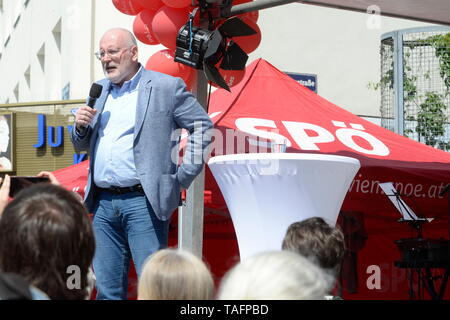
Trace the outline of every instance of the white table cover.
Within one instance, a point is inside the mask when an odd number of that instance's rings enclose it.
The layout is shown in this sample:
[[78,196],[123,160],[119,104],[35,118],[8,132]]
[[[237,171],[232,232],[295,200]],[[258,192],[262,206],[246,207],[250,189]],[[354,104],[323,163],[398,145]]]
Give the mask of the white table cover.
[[266,250],[279,250],[288,227],[291,223],[315,216],[323,217],[329,224],[335,224],[346,193],[355,175],[361,166],[357,159],[347,157],[330,155],[297,153],[257,153],[255,154],[238,154],[219,156],[211,158],[208,164],[221,190],[227,205],[235,228],[241,259],[245,258]]

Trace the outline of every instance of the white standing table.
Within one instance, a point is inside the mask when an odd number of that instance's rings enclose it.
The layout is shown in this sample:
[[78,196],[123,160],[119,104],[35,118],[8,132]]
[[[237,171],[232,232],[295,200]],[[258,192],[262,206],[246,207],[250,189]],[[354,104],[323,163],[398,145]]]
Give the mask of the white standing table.
[[335,225],[339,212],[348,189],[360,166],[358,159],[331,155],[296,153],[256,153],[254,154],[238,154],[218,156],[210,159],[208,164],[222,192],[230,213],[236,233],[241,259],[245,258],[260,252],[270,250],[279,250],[288,226],[292,223],[316,216],[324,218],[328,223]]

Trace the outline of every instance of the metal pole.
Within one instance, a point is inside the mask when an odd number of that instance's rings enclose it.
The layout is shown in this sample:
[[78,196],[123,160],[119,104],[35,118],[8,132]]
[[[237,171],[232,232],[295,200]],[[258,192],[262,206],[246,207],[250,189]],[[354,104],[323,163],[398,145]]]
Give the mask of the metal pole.
[[277,6],[283,5],[300,1],[296,0],[258,0],[256,1],[250,2],[233,6],[230,8],[224,10],[221,14],[222,17],[228,17],[249,12],[256,11]]
[[[205,183],[204,178],[205,176],[203,167],[202,172],[197,176],[188,189],[186,193],[186,202],[178,207],[178,247],[185,250],[189,251],[198,257],[202,259],[203,239],[203,227],[204,205],[204,187]],[[208,83],[203,71],[204,70],[197,70],[197,74],[196,83],[194,87],[193,93],[196,97],[198,101],[207,112],[207,87]],[[206,17],[200,16],[200,26],[207,26],[208,20]],[[196,1],[192,0],[192,5],[196,6]]]
[[[178,247],[189,251],[201,258],[203,245],[203,226],[204,204],[204,169],[196,178],[187,191],[186,199],[186,203],[178,207]],[[238,5],[227,9],[228,12],[222,12],[223,17],[227,17],[243,13],[250,12],[294,2],[294,0],[257,0],[259,1]],[[207,80],[202,69],[197,72],[197,83],[195,87],[194,94],[201,105],[207,110]],[[207,17],[201,17],[200,26],[207,27],[208,21]],[[196,5],[195,0],[192,5]]]
[[397,134],[404,135],[404,107],[403,70],[403,33],[398,31],[394,33],[397,35],[394,39],[394,83],[395,105],[395,131]]
[[[203,169],[193,182],[187,191],[186,196],[186,203],[178,208],[178,226],[179,230],[178,235],[178,247],[189,251],[196,255],[197,257],[202,258],[203,240],[203,227],[204,205],[204,188],[205,182],[204,180],[205,174]],[[207,112],[207,80],[202,69],[197,72],[197,83],[195,87],[194,94],[199,102],[205,109]]]

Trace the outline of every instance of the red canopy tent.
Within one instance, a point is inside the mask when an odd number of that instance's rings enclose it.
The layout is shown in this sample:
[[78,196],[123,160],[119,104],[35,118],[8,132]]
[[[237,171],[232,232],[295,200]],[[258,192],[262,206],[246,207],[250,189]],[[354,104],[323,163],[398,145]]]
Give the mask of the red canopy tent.
[[[409,226],[398,222],[400,215],[378,186],[378,182],[393,182],[403,198],[418,215],[436,218],[424,226],[424,238],[448,238],[448,213],[447,198],[438,195],[450,180],[450,154],[427,146],[389,131],[359,117],[335,105],[302,86],[264,60],[260,59],[247,66],[245,78],[229,93],[220,88],[212,94],[209,113],[216,126],[212,155],[248,152],[267,152],[267,141],[284,137],[288,144],[287,152],[300,152],[334,154],[358,158],[361,163],[361,168],[354,180],[344,201],[338,223],[343,228],[346,238],[348,253],[343,263],[342,278],[344,299],[408,299],[407,270],[395,267],[393,262],[400,259],[400,253],[393,241],[417,236]],[[218,279],[238,260],[238,249],[233,227],[220,191],[207,167],[206,174],[205,200],[204,255]],[[85,185],[86,163],[54,172],[63,184],[70,189],[77,188],[82,191]],[[171,225],[170,244],[176,244],[177,220],[175,215]],[[81,181],[69,177],[80,177],[74,170],[80,166]],[[380,282],[373,280],[379,275]]]
[[[428,217],[435,217],[434,221],[424,226],[424,236],[433,238],[448,237],[447,212],[447,200],[438,194],[450,181],[450,154],[427,146],[389,131],[359,117],[335,105],[302,86],[264,60],[260,59],[247,66],[246,77],[229,94],[224,90],[217,90],[212,96],[209,112],[217,128],[222,132],[223,140],[213,151],[216,155],[234,152],[248,152],[252,143],[230,147],[238,138],[227,139],[225,131],[230,128],[250,136],[247,140],[254,140],[251,136],[265,139],[286,139],[289,147],[287,152],[300,152],[334,154],[358,158],[361,163],[361,167],[345,199],[339,219],[339,223],[346,233],[349,253],[344,263],[344,298],[359,298],[383,299],[408,297],[406,270],[394,267],[393,262],[401,257],[393,241],[403,238],[416,237],[409,226],[398,222],[400,215],[378,186],[378,182],[393,182],[405,200],[416,213]],[[373,272],[373,266],[378,266],[381,273],[381,289],[367,288],[366,281]],[[224,202],[211,176],[208,172],[206,188],[212,191],[212,203],[216,206]],[[264,143],[260,143],[256,152],[265,152]]]

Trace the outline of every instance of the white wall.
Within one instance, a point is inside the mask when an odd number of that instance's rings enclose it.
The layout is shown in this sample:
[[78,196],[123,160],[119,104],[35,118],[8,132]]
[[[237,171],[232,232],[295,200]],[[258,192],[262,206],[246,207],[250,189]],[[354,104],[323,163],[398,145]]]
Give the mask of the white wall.
[[[27,8],[22,11],[21,19],[15,28],[12,28],[13,7],[21,0],[3,0],[3,11],[0,15],[0,52],[2,56],[0,60],[0,103],[15,102],[14,89],[19,83],[19,101],[60,100],[62,88],[70,81],[71,86],[70,99],[84,99],[88,93],[91,82],[103,78],[103,74],[100,63],[94,58],[93,53],[98,50],[98,42],[103,33],[110,28],[123,27],[132,30],[132,25],[135,17],[120,13],[113,5],[111,0],[30,0]],[[380,37],[383,33],[397,29],[429,25],[413,21],[382,17],[380,27],[368,27],[367,22],[373,17],[366,14],[294,3],[279,7],[261,10],[258,24],[262,31],[262,41],[260,47],[250,55],[249,62],[261,57],[283,71],[318,74],[318,94],[353,113],[374,116],[379,116],[380,93],[367,88],[368,82],[378,82],[380,71]],[[152,46],[139,43],[140,61],[144,64],[153,53],[164,48],[162,45]],[[52,30],[61,19],[61,53],[58,51]],[[45,43],[45,75],[39,63],[37,53]],[[27,83],[24,74],[29,66],[31,71],[31,89]],[[3,47],[5,35],[9,30],[7,26],[11,29],[11,39],[7,46]]]
[[377,16],[381,19],[379,27],[373,24],[373,16],[367,14],[294,3],[278,7],[261,10],[258,24],[261,29],[262,41],[258,49],[250,55],[250,60],[261,57],[268,61],[282,71],[317,74],[318,82],[318,94],[341,107],[346,109],[356,114],[379,116],[380,92],[367,89],[368,82],[378,82],[380,75],[380,38],[383,33],[398,29],[430,25],[418,22]]
[[[41,1],[31,0],[26,8],[22,8],[20,20],[14,28],[9,29],[11,38],[7,46],[3,48],[2,57],[0,61],[0,69],[2,76],[0,80],[0,102],[5,102],[7,98],[11,102],[18,102],[52,100],[61,100],[61,89],[70,81],[72,90],[71,97],[78,97],[86,95],[78,90],[80,84],[86,82],[90,67],[89,57],[90,43],[84,39],[89,39],[90,29],[90,1],[62,0],[47,0]],[[22,0],[3,0],[5,7],[3,25],[10,23],[11,11],[12,6]],[[53,31],[60,21],[61,27],[61,45],[58,47]],[[13,92],[17,84],[19,88],[18,93],[20,99],[16,99]],[[29,82],[24,74],[29,69]],[[39,51],[46,56],[39,58]],[[74,13],[80,13],[74,18]],[[4,34],[4,38],[9,36]]]
[[[22,9],[20,19],[15,28],[10,28],[10,41],[2,50],[2,57],[0,61],[0,102],[5,102],[8,98],[10,102],[18,102],[52,100],[61,100],[61,89],[70,81],[72,90],[71,97],[76,99],[86,94],[78,89],[86,80],[90,67],[89,53],[91,49],[89,41],[85,41],[90,33],[90,2],[73,0],[31,0],[26,8]],[[4,13],[6,19],[2,21],[3,25],[10,23],[10,19],[12,4],[23,0],[3,0],[6,7]],[[53,31],[59,22],[61,22],[61,44],[59,49]],[[15,98],[13,91],[18,84],[19,99]],[[30,83],[26,80],[25,72],[29,69]],[[78,10],[79,16],[74,20],[74,13]],[[9,34],[4,34],[2,42],[6,38]],[[40,52],[46,57],[38,56]]]

